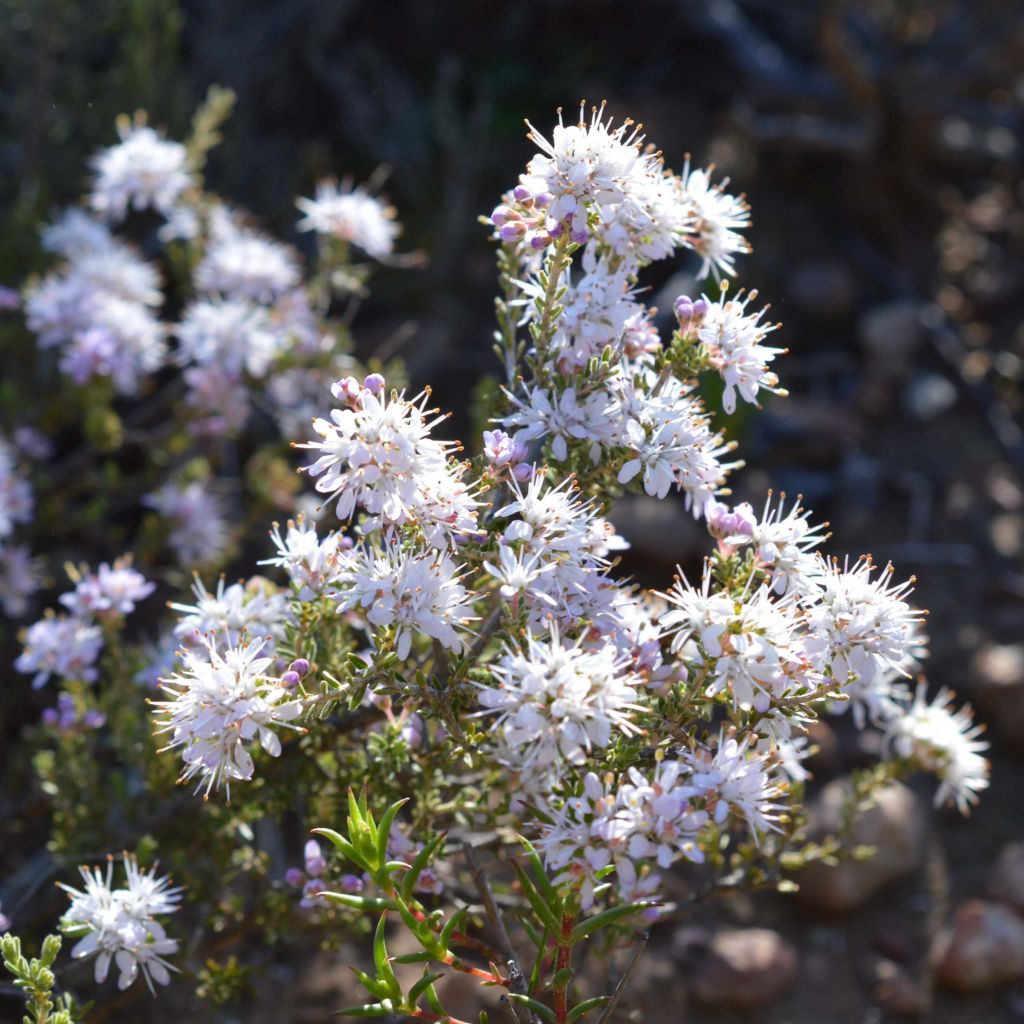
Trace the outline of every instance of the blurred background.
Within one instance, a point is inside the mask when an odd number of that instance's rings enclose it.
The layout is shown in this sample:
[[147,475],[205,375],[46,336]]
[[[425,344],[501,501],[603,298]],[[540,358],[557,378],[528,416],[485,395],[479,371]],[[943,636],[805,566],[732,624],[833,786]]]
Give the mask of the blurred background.
[[[547,131],[557,107],[607,99],[612,113],[641,121],[672,167],[712,162],[752,204],[751,255],[740,263],[740,282],[771,303],[789,354],[777,367],[791,395],[733,424],[750,468],[737,478],[736,494],[760,504],[769,486],[797,496],[832,526],[831,553],[874,556],[918,577],[917,601],[930,610],[930,680],[973,702],[992,731],[993,786],[971,819],[929,810],[927,790],[877,811],[863,841],[881,849],[872,868],[851,865],[849,878],[806,884],[799,898],[762,895],[675,916],[659,927],[633,984],[644,1021],[856,1022],[919,1017],[944,1022],[1024,1021],[1024,983],[935,997],[935,984],[971,989],[970,944],[981,931],[1024,976],[1024,926],[977,907],[960,915],[963,976],[938,978],[928,959],[942,927],[967,900],[1024,905],[1024,660],[1024,183],[1024,12],[1017,0],[787,0],[457,2],[334,0],[0,0],[0,284],[15,285],[42,260],[38,224],[82,193],[88,156],[114,140],[114,117],[140,107],[177,139],[212,82],[232,88],[239,100],[206,175],[209,187],[257,213],[276,234],[294,243],[295,199],[323,175],[389,173],[384,188],[405,227],[400,249],[424,254],[422,267],[380,271],[356,328],[361,353],[404,357],[414,386],[434,385],[439,406],[454,409],[453,437],[466,427],[472,390],[492,364],[494,256],[477,215],[488,213],[531,155],[522,118]],[[631,499],[614,516],[634,546],[626,565],[641,581],[664,583],[674,563],[697,565],[708,542],[680,505]],[[290,1010],[226,1009],[217,1020],[321,1021],[349,984],[336,954],[255,982],[289,992]],[[872,754],[842,722],[817,734],[819,785],[871,760]],[[658,266],[647,280],[659,307],[696,286],[683,268]],[[828,814],[826,786],[817,813]]]

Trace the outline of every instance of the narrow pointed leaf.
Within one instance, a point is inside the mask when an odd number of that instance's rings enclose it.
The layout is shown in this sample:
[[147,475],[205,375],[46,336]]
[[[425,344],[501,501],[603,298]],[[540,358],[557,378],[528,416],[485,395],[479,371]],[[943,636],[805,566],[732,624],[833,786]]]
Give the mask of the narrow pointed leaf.
[[390,1011],[379,1004],[363,1004],[363,1005],[348,1007],[334,1012],[334,1016],[371,1017],[384,1017],[390,1015]]
[[332,830],[328,829],[313,829],[314,834],[322,835],[326,838],[350,860],[363,870],[369,870],[370,866],[366,859],[349,840]]
[[405,899],[412,900],[413,890],[420,875],[425,868],[434,854],[446,838],[447,833],[440,833],[424,846],[413,861],[410,871],[403,878],[400,888],[401,893]]
[[430,985],[437,980],[444,977],[443,973],[431,973],[425,968],[423,977],[413,985],[408,994],[408,1001],[409,1005],[414,1005],[419,998]]
[[571,934],[570,942],[575,944],[596,930],[606,927],[630,915],[656,905],[658,905],[652,901],[634,903],[611,908],[581,922],[574,927]]
[[531,843],[525,837],[519,836],[520,841],[526,851],[526,856],[533,869],[538,889],[549,903],[553,903],[557,898],[557,894],[548,877],[540,857]]
[[552,933],[558,934],[560,926],[558,919],[536,889],[524,870],[516,862],[512,861],[513,866],[516,871],[520,881],[522,889],[535,913]]
[[385,940],[385,932],[387,917],[386,913],[382,914],[375,932],[373,946],[374,960],[379,978],[386,984],[393,1000],[400,1004],[402,1000],[402,990],[392,966],[387,952]]
[[394,905],[389,899],[369,897],[362,897],[351,894],[326,891],[318,894],[332,902],[362,911],[384,911],[396,909]]
[[556,1020],[556,1016],[554,1012],[551,1008],[527,995],[516,993],[509,993],[509,998],[525,1005],[535,1013],[553,1024]]
[[571,1009],[566,1019],[568,1024],[572,1024],[587,1013],[605,1004],[610,997],[606,996],[599,996],[581,1002]]
[[392,804],[385,812],[377,828],[376,843],[379,863],[384,864],[387,859],[387,845],[390,834],[391,827],[397,815],[409,798],[405,798]]

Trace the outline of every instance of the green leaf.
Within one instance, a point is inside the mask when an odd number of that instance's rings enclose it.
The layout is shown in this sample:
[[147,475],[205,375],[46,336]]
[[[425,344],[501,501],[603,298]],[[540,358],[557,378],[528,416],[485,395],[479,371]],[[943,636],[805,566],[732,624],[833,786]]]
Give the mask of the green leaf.
[[335,903],[362,911],[385,911],[395,909],[395,905],[392,901],[382,898],[362,897],[351,894],[326,891],[318,894]]
[[572,967],[565,967],[555,973],[546,986],[554,990],[565,988],[570,983],[574,976],[575,972]]
[[348,791],[349,835],[352,836],[352,832],[353,824],[358,827],[364,827],[365,823],[361,813],[359,805],[354,790],[350,787]]
[[575,944],[593,932],[602,928],[607,927],[628,916],[652,906],[658,905],[653,901],[645,901],[613,907],[581,922],[573,928],[570,938],[570,943]]
[[394,971],[386,948],[385,933],[387,914],[383,913],[379,921],[374,935],[373,948],[374,961],[380,979],[386,984],[393,1000],[402,1003],[402,990]]
[[427,865],[434,854],[446,838],[447,832],[442,832],[431,839],[417,855],[413,862],[410,870],[403,879],[400,887],[400,891],[403,897],[408,900],[412,899],[414,887],[420,875]]
[[526,933],[531,943],[537,948],[541,948],[542,942],[546,942],[547,931],[544,932],[544,937],[532,924],[532,923],[524,918],[520,922]]
[[534,1012],[553,1024],[556,1020],[556,1015],[552,1009],[539,1001],[524,994],[516,993],[509,993],[509,998],[522,1003],[528,1007]]
[[466,915],[466,908],[462,908],[452,915],[445,924],[440,935],[440,940],[445,950],[449,948],[452,935],[464,919]]
[[531,843],[525,837],[517,836],[526,851],[526,856],[533,870],[537,880],[537,887],[548,903],[553,904],[558,900],[558,896],[547,875],[540,857]]
[[385,998],[389,996],[389,987],[383,982],[377,979],[353,965],[349,965],[351,969],[361,983],[371,995],[379,999]]
[[427,963],[433,961],[438,961],[439,957],[428,951],[400,955],[392,958],[392,963],[405,964]]
[[610,997],[606,996],[599,996],[584,1001],[578,1004],[570,1010],[566,1019],[568,1024],[571,1024],[589,1012],[601,1006],[607,1002]]
[[558,934],[561,926],[557,916],[545,902],[522,867],[514,861],[511,862],[519,878],[521,887],[537,917],[541,920],[551,933]]
[[365,859],[349,840],[335,831],[327,828],[317,828],[312,830],[313,834],[321,835],[327,839],[351,861],[364,870],[369,870],[370,866]]
[[379,1004],[366,1004],[344,1008],[333,1013],[337,1016],[368,1017],[384,1017],[390,1015],[390,1010]]
[[429,973],[429,970],[425,967],[423,977],[413,985],[408,994],[408,1004],[412,1006],[432,983],[444,977],[443,973]]
[[378,862],[383,865],[387,859],[387,845],[390,834],[391,827],[399,811],[408,802],[408,798],[403,798],[393,804],[387,809],[382,817],[376,833],[376,845]]

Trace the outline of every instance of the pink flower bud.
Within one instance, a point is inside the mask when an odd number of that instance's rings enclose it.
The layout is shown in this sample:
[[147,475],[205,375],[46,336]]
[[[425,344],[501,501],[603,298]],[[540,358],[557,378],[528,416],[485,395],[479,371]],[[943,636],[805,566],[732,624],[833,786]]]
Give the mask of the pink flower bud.
[[342,379],[331,385],[331,389],[332,395],[340,401],[350,405],[357,404],[361,388],[358,381],[353,377],[349,376]]
[[364,379],[363,388],[378,396],[384,390],[385,384],[385,378],[380,373],[371,373]]
[[289,671],[296,673],[300,678],[306,675],[310,668],[310,664],[306,658],[296,658],[289,666]]
[[510,242],[521,240],[525,235],[527,230],[526,225],[521,221],[511,221],[504,224],[499,230],[499,235],[502,240]]

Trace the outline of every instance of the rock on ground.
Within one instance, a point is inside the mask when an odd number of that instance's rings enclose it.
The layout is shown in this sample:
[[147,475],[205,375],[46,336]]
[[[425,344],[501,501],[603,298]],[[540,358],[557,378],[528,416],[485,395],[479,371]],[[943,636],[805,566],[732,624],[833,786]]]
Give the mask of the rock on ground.
[[1011,907],[995,901],[971,900],[960,906],[949,925],[937,936],[932,955],[938,981],[944,986],[962,991],[977,991],[995,987],[1024,976],[1024,920]]
[[688,958],[690,991],[700,1001],[710,1005],[739,1008],[764,1006],[784,996],[792,987],[796,978],[798,958],[795,948],[774,930],[760,928],[724,929],[713,936],[702,951]]
[[[798,896],[805,905],[827,913],[845,913],[863,905],[886,886],[912,873],[920,864],[924,855],[929,818],[927,808],[909,788],[897,781],[878,792],[876,804],[859,817],[853,828],[852,845],[875,847],[875,855],[865,860],[846,859],[834,866],[813,863],[793,875],[800,887]],[[809,833],[816,841],[839,831],[843,804],[850,787],[850,779],[842,778],[829,783],[809,808]]]

